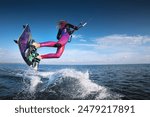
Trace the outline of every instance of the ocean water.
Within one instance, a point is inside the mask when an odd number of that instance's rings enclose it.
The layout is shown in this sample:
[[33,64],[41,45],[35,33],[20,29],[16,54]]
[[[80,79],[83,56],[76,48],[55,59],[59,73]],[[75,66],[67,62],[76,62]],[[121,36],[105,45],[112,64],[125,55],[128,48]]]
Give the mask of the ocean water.
[[0,64],[0,99],[15,100],[25,99],[26,100],[72,100],[76,99],[83,100],[150,100],[150,64],[138,65],[81,65],[41,65],[38,72],[33,70],[27,66],[23,64]]

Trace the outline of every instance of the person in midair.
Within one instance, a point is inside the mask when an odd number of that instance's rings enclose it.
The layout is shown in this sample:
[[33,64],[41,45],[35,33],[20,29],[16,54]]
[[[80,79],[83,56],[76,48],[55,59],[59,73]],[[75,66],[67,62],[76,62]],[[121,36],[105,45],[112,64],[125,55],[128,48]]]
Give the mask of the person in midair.
[[43,59],[57,58],[61,57],[62,53],[63,54],[65,47],[65,46],[67,43],[69,39],[71,34],[72,34],[74,30],[78,30],[78,27],[67,22],[67,21],[62,20],[58,22],[58,28],[59,28],[57,36],[58,41],[56,42],[51,41],[39,43],[33,42],[33,44],[32,44],[36,49],[42,47],[53,47],[57,48],[57,49],[56,53],[51,53],[42,55],[38,55],[36,58],[40,60]]

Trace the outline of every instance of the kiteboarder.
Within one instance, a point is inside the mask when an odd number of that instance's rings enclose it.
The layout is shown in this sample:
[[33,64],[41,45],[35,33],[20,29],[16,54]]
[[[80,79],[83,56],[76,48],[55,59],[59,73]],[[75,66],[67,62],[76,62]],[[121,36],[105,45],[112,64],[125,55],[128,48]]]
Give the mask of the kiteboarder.
[[67,22],[67,21],[62,20],[58,22],[58,28],[59,28],[57,36],[58,41],[56,42],[51,41],[39,43],[33,42],[33,44],[31,45],[35,46],[36,49],[42,47],[56,47],[57,49],[56,53],[51,53],[42,55],[38,55],[36,58],[41,60],[42,59],[55,58],[59,58],[62,54],[64,52],[65,46],[67,43],[69,39],[71,34],[72,34],[74,30],[78,30],[78,26],[73,25]]

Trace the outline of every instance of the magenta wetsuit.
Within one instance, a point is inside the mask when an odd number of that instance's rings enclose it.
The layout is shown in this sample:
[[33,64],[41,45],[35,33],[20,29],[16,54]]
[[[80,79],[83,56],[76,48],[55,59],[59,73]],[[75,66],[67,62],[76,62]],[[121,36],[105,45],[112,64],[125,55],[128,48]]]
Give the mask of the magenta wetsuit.
[[51,53],[43,55],[41,55],[42,60],[43,59],[52,58],[59,58],[62,54],[64,50],[66,43],[67,43],[70,36],[69,31],[68,33],[67,29],[62,29],[61,32],[61,38],[56,42],[51,41],[40,43],[40,47],[57,47],[57,52],[55,53]]

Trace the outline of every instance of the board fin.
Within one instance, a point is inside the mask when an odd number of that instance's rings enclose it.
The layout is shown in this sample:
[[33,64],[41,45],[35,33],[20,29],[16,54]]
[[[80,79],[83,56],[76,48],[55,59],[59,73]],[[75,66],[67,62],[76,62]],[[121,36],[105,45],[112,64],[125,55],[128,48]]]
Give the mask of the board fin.
[[18,44],[18,41],[16,40],[13,41],[17,44]]

